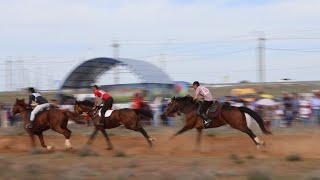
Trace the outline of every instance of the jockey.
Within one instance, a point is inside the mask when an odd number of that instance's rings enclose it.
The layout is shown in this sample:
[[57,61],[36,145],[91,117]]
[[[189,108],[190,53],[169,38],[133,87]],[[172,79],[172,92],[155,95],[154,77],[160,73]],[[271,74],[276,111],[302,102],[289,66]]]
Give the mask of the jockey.
[[31,88],[28,88],[29,97],[29,101],[28,106],[31,110],[32,108],[31,104],[34,100],[38,105],[32,110],[30,118],[30,123],[26,125],[27,128],[32,129],[33,127],[35,116],[36,114],[46,108],[49,108],[50,106],[50,105],[47,99],[46,99],[40,94],[36,92],[35,91],[33,87],[29,87]]
[[97,85],[94,85],[93,88],[94,94],[96,98],[95,101],[95,107],[96,107],[98,103],[98,102],[99,97],[102,101],[103,103],[103,106],[101,110],[101,118],[98,124],[100,126],[105,126],[105,114],[108,109],[112,109],[113,103],[113,98],[106,92],[102,90],[101,91]]
[[200,83],[197,81],[196,80],[193,84],[193,87],[195,91],[195,96],[194,94],[193,100],[198,100],[199,96],[202,96],[204,100],[203,103],[200,103],[197,113],[199,115],[202,117],[205,123],[205,126],[209,125],[211,121],[206,114],[207,109],[212,105],[214,100],[213,97],[210,92],[206,87],[200,86]]

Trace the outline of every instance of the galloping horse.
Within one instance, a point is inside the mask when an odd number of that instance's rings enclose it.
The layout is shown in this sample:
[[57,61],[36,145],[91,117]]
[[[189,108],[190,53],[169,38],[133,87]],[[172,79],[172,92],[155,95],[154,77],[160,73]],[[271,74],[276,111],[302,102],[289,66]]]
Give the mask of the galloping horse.
[[95,137],[99,129],[104,136],[108,145],[108,150],[114,149],[113,148],[113,147],[110,140],[108,135],[105,129],[110,129],[118,127],[122,124],[128,129],[141,132],[146,139],[149,144],[150,147],[152,147],[152,141],[154,141],[154,139],[150,137],[149,136],[142,126],[140,120],[140,116],[143,115],[152,118],[153,116],[151,112],[146,110],[140,109],[130,109],[126,108],[117,110],[114,110],[110,116],[105,119],[105,125],[106,126],[102,127],[96,124],[100,121],[100,117],[97,112],[95,115],[95,110],[93,110],[94,104],[90,101],[87,100],[83,101],[76,101],[74,109],[75,115],[78,116],[82,114],[83,113],[85,113],[91,117],[94,123],[95,128],[87,143],[87,144],[91,144]]
[[[236,107],[232,106],[228,103],[222,104],[224,105],[219,105],[218,110],[220,112],[218,116],[214,118],[212,113],[208,113],[208,117],[213,119],[207,128],[214,128],[229,124],[232,128],[237,129],[249,135],[255,143],[258,148],[265,143],[259,139],[248,127],[246,122],[245,113],[249,114],[258,124],[264,134],[271,134],[271,132],[265,128],[262,118],[258,114],[252,110],[246,107]],[[192,96],[187,96],[183,97],[173,97],[168,107],[164,113],[167,116],[174,113],[179,113],[181,112],[185,114],[186,118],[186,122],[185,126],[172,137],[172,138],[188,130],[195,128],[198,130],[197,144],[200,145],[201,139],[202,130],[204,129],[203,121],[201,117],[197,115],[198,103],[194,102]]]
[[[67,128],[67,125],[69,118],[74,118],[74,116],[73,112],[67,110],[63,110],[55,108],[52,108],[47,111],[41,112],[36,118],[34,122],[34,128],[32,129],[26,129],[30,136],[31,140],[32,147],[35,148],[34,134],[38,136],[41,143],[41,146],[49,150],[50,150],[54,147],[50,146],[47,146],[44,141],[42,132],[50,129],[64,135],[65,137],[65,144],[66,148],[72,148],[72,146],[69,139],[71,135],[71,131]],[[26,124],[30,123],[29,122],[28,114],[33,110],[29,109],[28,110],[27,103],[26,105],[24,99],[18,100],[20,99],[16,99],[16,101],[13,107],[12,111],[13,115],[20,113],[21,116],[25,123]],[[75,120],[76,123],[82,124],[81,120],[80,122]]]

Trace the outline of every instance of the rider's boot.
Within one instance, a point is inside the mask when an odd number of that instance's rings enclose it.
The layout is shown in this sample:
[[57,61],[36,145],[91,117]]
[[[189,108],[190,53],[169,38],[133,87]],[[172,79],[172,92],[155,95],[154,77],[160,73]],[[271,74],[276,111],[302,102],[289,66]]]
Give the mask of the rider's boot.
[[207,126],[210,124],[211,120],[212,119],[209,119],[207,115],[205,114],[207,113],[202,113],[201,115],[204,121],[204,125]]
[[30,123],[26,125],[26,128],[31,129],[33,128],[34,122],[32,121],[30,121]]
[[100,120],[97,125],[100,126],[104,127],[105,125],[105,117],[101,117]]

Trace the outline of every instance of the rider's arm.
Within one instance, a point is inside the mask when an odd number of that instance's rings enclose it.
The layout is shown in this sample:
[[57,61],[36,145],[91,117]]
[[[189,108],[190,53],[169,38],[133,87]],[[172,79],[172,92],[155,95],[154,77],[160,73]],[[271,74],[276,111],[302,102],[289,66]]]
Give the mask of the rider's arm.
[[195,92],[195,94],[193,98],[193,100],[197,100],[200,92],[200,89],[199,91],[200,88],[197,88]]
[[30,108],[32,108],[31,103],[32,105],[32,101],[33,95],[29,95],[29,99],[28,106]]
[[95,100],[94,106],[96,107],[98,105],[99,97],[97,96],[96,95]]

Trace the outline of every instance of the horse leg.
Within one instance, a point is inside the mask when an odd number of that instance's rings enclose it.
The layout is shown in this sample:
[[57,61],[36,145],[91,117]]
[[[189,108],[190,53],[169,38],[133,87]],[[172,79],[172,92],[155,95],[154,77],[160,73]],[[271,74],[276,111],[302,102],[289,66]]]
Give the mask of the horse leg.
[[59,133],[64,135],[65,137],[65,144],[66,148],[72,148],[72,146],[69,139],[71,135],[71,131],[69,129],[65,129],[59,126],[58,126],[54,128],[53,129],[53,130]]
[[113,146],[108,135],[106,131],[102,126],[100,129],[99,127],[99,129],[104,136],[108,145],[107,150],[112,150],[113,148]]
[[149,144],[150,148],[154,145],[153,144],[152,141],[156,141],[154,139],[150,137],[144,129],[145,128],[141,127],[137,129],[139,130],[137,131],[141,132],[146,139]]
[[253,140],[257,147],[258,148],[259,148],[264,145],[264,142],[259,139],[252,131],[252,129],[251,131],[248,127],[244,127],[246,128],[239,130],[249,135],[252,140]]
[[34,134],[31,132],[29,132],[29,137],[30,135],[32,149],[35,149],[36,147],[35,141],[34,138]]
[[200,148],[201,141],[202,139],[201,140],[202,136],[202,130],[204,129],[197,129],[198,134],[197,135],[197,148]]
[[173,135],[170,139],[171,140],[176,136],[183,133],[191,128],[188,127],[190,126],[185,125],[182,129]]
[[64,134],[66,138],[65,141],[65,147],[68,149],[72,148],[72,144],[70,142],[70,137],[72,132],[70,132],[72,131],[67,128],[63,129],[68,133]]
[[95,127],[94,131],[90,136],[89,140],[87,141],[87,145],[93,144],[92,143],[99,129]]
[[46,144],[45,144],[42,132],[38,132],[40,133],[36,134],[38,137],[40,141],[42,147],[43,147],[49,150],[53,149],[53,147],[51,146],[46,146]]

